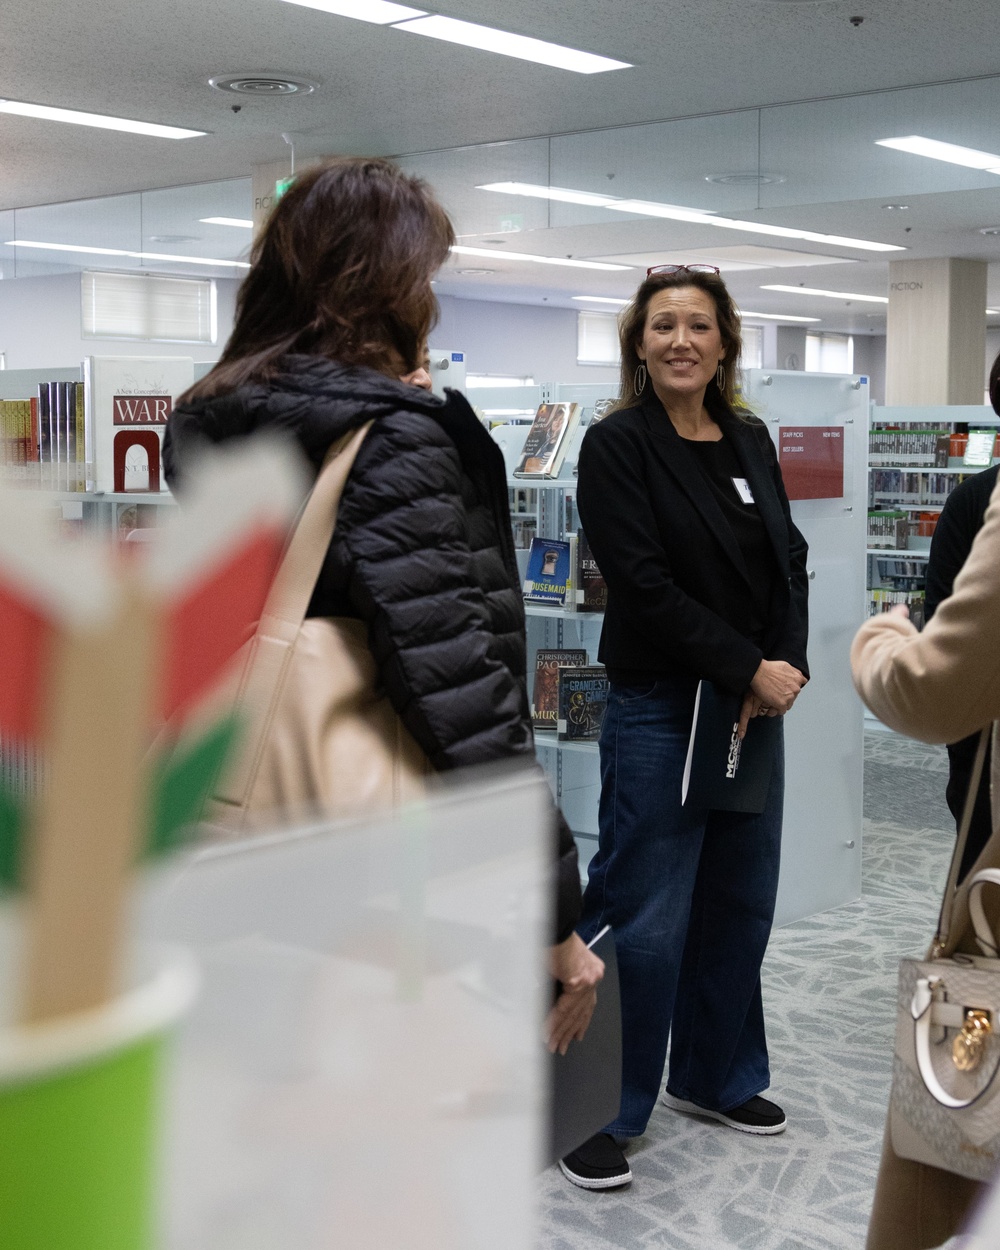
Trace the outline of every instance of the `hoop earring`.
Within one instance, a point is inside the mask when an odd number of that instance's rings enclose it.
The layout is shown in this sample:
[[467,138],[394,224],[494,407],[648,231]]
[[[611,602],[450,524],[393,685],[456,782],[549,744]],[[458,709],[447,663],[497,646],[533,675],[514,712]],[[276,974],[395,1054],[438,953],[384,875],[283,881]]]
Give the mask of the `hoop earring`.
[[724,366],[720,363],[717,369],[716,378],[717,386],[720,392],[724,392],[726,381],[726,372]]
[[645,388],[648,376],[647,369],[644,363],[640,363],[635,372],[633,382],[633,386],[634,392],[637,397],[641,395]]

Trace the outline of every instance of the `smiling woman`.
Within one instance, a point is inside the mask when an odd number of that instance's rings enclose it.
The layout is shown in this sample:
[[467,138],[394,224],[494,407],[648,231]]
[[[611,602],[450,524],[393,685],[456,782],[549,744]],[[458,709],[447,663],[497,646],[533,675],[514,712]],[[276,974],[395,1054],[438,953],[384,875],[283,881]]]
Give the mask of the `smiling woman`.
[[[600,742],[602,786],[598,851],[591,863],[579,934],[588,941],[609,923],[614,931],[622,1002],[622,1096],[618,1116],[591,1142],[561,1163],[569,1180],[594,1188],[592,1157],[607,1161],[620,1140],[642,1135],[656,1101],[670,1038],[666,1105],[756,1136],[781,1133],[786,1123],[782,1108],[760,1096],[770,1083],[759,974],[774,911],[783,809],[783,751],[780,727],[773,738],[770,783],[762,811],[698,810],[681,802],[682,782],[699,682],[705,681],[741,701],[739,735],[755,732],[751,717],[779,717],[790,711],[807,678],[806,543],[793,524],[773,445],[765,427],[736,400],[735,372],[741,349],[738,314],[717,270],[710,266],[671,266],[651,271],[620,320],[622,389],[614,411],[587,431],[578,460],[578,506],[583,528],[609,589],[599,659],[606,665],[611,687]],[[711,1022],[712,1045],[704,1045],[704,1023]]]

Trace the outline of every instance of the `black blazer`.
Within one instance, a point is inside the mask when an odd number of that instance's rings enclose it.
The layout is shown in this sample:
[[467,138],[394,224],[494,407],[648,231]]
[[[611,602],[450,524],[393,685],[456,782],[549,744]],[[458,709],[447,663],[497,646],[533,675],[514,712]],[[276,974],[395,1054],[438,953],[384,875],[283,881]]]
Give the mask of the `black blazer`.
[[588,430],[578,460],[578,505],[582,526],[608,586],[608,601],[598,657],[608,668],[709,678],[734,693],[745,693],[762,659],[785,660],[808,676],[806,655],[808,579],[806,569],[807,544],[792,521],[774,447],[764,424],[756,418],[740,419],[721,409],[711,412],[735,450],[774,549],[778,571],[761,646],[746,636],[751,612],[751,585],[742,552],[697,462],[655,396],[635,407],[615,412]]

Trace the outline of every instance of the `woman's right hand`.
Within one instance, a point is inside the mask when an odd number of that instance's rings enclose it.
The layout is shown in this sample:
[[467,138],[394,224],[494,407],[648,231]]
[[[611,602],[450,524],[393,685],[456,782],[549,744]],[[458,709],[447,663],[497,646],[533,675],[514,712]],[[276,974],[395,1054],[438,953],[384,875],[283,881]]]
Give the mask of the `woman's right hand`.
[[768,715],[784,715],[790,710],[796,698],[808,680],[798,669],[784,661],[774,661],[762,660],[750,684],[750,689],[761,705],[761,711],[766,707]]

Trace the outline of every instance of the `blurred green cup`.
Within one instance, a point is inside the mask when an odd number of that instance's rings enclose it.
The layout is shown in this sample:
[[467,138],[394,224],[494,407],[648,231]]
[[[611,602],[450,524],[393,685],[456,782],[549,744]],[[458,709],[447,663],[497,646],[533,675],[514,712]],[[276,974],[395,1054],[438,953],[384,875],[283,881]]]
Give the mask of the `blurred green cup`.
[[0,1027],[0,1247],[4,1250],[152,1250],[156,1234],[157,1172],[164,1051],[173,1027],[194,999],[198,977],[192,960],[181,951],[159,954],[154,971],[133,989],[104,1007],[36,1026]]

